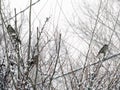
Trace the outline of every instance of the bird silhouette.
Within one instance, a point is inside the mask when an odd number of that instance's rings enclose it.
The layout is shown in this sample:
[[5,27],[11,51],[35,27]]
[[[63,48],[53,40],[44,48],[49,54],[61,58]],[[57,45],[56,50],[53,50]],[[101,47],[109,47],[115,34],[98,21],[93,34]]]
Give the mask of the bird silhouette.
[[11,25],[8,25],[7,30],[8,34],[15,34],[16,32]]
[[10,37],[14,40],[16,40],[14,41],[21,44],[21,40],[19,38],[17,33],[10,24],[9,24],[7,28],[7,31]]
[[108,45],[106,44],[104,45],[103,46],[99,51],[97,55],[98,57],[100,54],[104,54],[104,56],[105,56],[108,49]]

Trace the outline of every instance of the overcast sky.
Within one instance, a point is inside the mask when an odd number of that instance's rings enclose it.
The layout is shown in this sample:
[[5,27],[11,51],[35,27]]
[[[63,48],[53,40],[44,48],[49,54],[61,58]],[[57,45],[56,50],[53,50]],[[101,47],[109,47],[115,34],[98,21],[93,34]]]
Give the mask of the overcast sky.
[[[47,17],[51,16],[55,23],[53,24],[59,24],[59,28],[61,31],[62,32],[66,32],[65,30],[69,30],[69,31],[67,31],[71,33],[73,31],[70,31],[71,29],[66,25],[66,19],[70,21],[73,16],[76,17],[74,16],[74,12],[73,7],[76,10],[78,10],[79,7],[82,7],[83,4],[89,4],[90,7],[95,8],[96,5],[98,5],[97,2],[99,0],[41,0],[39,3],[32,7],[32,13],[33,11],[32,15],[33,15],[32,19],[34,20],[36,17],[36,16],[42,21],[40,22],[44,22],[46,18]],[[31,0],[10,0],[11,8],[11,9],[13,12],[15,7],[16,8],[18,12],[26,8],[29,4],[29,1]],[[82,51],[82,50],[84,51],[83,47],[84,48],[86,47],[85,44],[82,44],[82,42],[80,42],[78,36],[70,36],[70,34],[68,34],[68,37],[72,37],[71,38],[67,38],[67,35],[62,37],[69,39],[67,41],[72,45],[78,49]],[[36,27],[37,26],[39,22],[34,22],[36,23],[34,27]],[[36,0],[32,0],[32,2],[38,1]],[[84,45],[80,47],[80,44],[81,44]],[[80,11],[77,13],[80,14]],[[115,6],[117,7],[116,4]],[[70,39],[72,38],[72,40]],[[80,43],[78,43],[79,41]]]
[[[67,40],[67,42],[73,46],[74,48],[75,46],[77,50],[79,49],[81,51],[85,49],[82,49],[86,47],[83,41],[83,44],[78,37],[70,34],[74,31],[71,30],[73,29],[66,25],[67,21],[66,21],[67,19],[70,23],[71,22],[71,18],[72,18],[76,17],[74,15],[74,10],[72,9],[76,9],[76,10],[80,7],[82,7],[83,3],[86,4],[88,3],[88,2],[89,1],[89,3],[90,4],[96,3],[94,2],[97,1],[97,0],[41,0],[39,3],[32,7],[32,13],[33,11],[32,15],[36,17],[34,17],[32,17],[33,20],[37,17],[35,16],[38,15],[38,18],[42,21],[40,22],[44,22],[46,17],[52,16],[52,20],[54,20],[55,27],[57,23],[58,25],[59,23],[59,28],[62,34],[62,37]],[[28,6],[30,0],[10,0],[11,6],[12,11],[14,12],[14,8],[16,8],[18,12],[22,10]],[[37,26],[39,22],[34,22],[36,23],[34,27],[36,27]],[[67,32],[67,35],[66,33],[65,37],[63,32]],[[32,0],[32,2],[38,1],[36,0]],[[78,11],[79,13],[77,14],[80,14],[80,11]],[[76,53],[78,53],[77,51]]]

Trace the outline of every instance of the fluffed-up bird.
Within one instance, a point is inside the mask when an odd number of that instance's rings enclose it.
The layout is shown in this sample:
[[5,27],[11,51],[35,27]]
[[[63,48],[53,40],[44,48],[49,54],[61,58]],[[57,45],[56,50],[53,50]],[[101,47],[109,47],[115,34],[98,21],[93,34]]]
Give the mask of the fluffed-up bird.
[[16,32],[11,25],[8,25],[7,30],[8,34],[15,34]]
[[16,32],[11,25],[8,25],[7,30],[8,33],[10,37],[14,40],[16,40],[14,41],[21,44],[21,41],[18,36]]
[[108,49],[108,45],[106,44],[104,45],[103,46],[99,51],[97,55],[98,57],[100,54],[104,54],[104,56],[105,56]]

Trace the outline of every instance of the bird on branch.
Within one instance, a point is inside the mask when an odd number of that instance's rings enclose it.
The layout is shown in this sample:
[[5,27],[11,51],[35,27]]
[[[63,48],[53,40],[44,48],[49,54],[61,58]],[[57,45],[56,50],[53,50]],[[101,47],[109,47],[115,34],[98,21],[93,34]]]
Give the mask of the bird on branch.
[[99,51],[97,55],[98,57],[100,54],[104,54],[105,57],[107,50],[108,52],[108,45],[106,44],[104,45],[103,46]]
[[8,34],[16,34],[16,32],[11,25],[8,25],[7,30]]
[[14,40],[16,40],[14,41],[21,44],[21,40],[20,40],[16,31],[15,31],[11,25],[8,25],[7,30],[8,33],[10,37]]

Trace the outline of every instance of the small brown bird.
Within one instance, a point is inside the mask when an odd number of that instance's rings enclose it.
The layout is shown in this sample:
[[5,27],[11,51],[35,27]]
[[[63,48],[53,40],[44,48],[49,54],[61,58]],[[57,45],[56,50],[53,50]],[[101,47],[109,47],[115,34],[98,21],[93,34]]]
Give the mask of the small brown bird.
[[105,56],[108,49],[108,45],[106,44],[104,45],[103,46],[100,50],[97,55],[98,57],[102,52],[104,55]]
[[11,34],[16,33],[16,32],[11,25],[8,25],[7,30],[8,34]]
[[15,40],[15,42],[20,43],[21,45],[21,41],[18,37],[18,36],[16,32],[11,25],[8,25],[7,30],[7,31],[11,38]]

